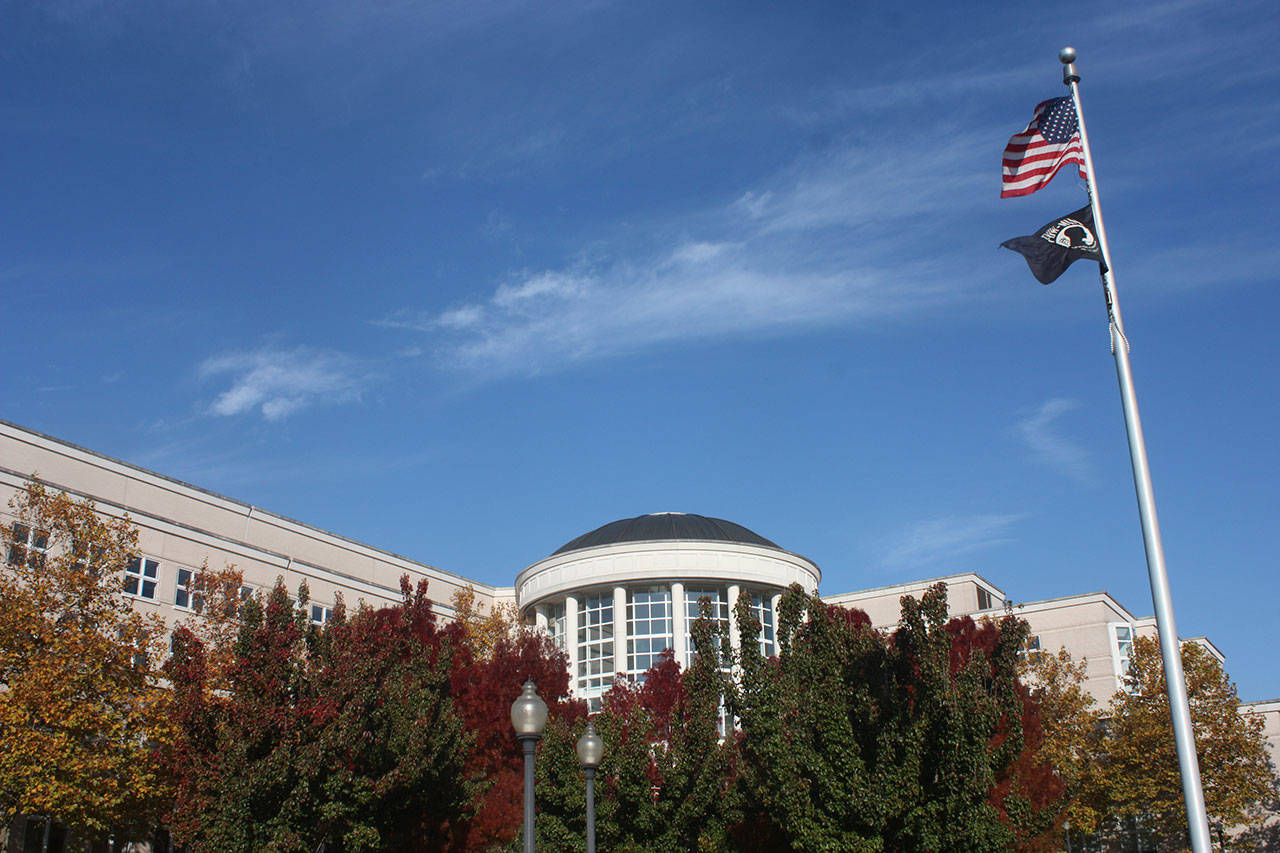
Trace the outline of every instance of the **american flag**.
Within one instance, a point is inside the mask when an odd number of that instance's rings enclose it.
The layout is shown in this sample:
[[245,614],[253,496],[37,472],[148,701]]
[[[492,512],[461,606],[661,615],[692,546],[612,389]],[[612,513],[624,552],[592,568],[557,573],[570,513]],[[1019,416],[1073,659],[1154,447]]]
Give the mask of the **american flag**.
[[1070,163],[1078,164],[1080,177],[1085,178],[1083,153],[1074,103],[1070,97],[1059,97],[1038,103],[1035,113],[1026,130],[1012,137],[1003,152],[1002,198],[1028,195],[1047,185],[1063,165]]

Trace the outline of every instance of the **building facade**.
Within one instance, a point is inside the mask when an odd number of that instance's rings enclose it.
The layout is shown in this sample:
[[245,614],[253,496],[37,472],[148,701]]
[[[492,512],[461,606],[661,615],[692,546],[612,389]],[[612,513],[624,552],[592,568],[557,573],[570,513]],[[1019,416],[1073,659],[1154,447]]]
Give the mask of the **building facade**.
[[[703,598],[726,628],[732,647],[742,642],[730,617],[732,606],[745,591],[762,626],[761,652],[772,654],[778,597],[792,583],[816,594],[822,575],[816,563],[730,521],[682,513],[656,513],[612,522],[580,536],[519,572],[512,587],[493,586],[355,541],[0,420],[0,521],[29,548],[40,548],[40,531],[16,530],[9,500],[32,479],[78,498],[91,498],[100,514],[129,518],[139,531],[139,553],[127,571],[124,591],[136,608],[162,616],[171,625],[193,613],[189,583],[197,568],[233,565],[241,571],[248,591],[270,588],[280,578],[292,592],[305,582],[309,588],[312,620],[322,625],[340,595],[349,607],[364,602],[374,607],[399,602],[399,579],[425,580],[443,618],[454,616],[449,603],[457,590],[473,588],[480,611],[513,603],[523,618],[545,629],[568,655],[574,692],[595,705],[619,673],[640,678],[663,650],[673,648],[676,659],[687,665],[693,650],[688,631]],[[1133,614],[1104,591],[1012,605],[1005,591],[977,573],[968,572],[823,597],[826,602],[865,611],[876,628],[894,628],[902,595],[917,595],[936,583],[946,583],[951,616],[995,617],[1010,609],[1030,624],[1033,646],[1051,652],[1065,647],[1076,660],[1086,660],[1086,688],[1103,705],[1120,686],[1134,637],[1155,634],[1154,619]],[[1242,705],[1242,712],[1262,714],[1274,754],[1280,746],[1280,701]],[[1205,638],[1194,638],[1222,661],[1222,654]]]

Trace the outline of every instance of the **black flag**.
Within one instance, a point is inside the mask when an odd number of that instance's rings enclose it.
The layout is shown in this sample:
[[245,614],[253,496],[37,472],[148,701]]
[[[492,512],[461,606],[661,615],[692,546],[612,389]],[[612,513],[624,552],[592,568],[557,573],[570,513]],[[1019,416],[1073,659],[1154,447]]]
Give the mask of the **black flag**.
[[1022,254],[1036,279],[1046,285],[1054,281],[1077,259],[1090,259],[1102,262],[1100,247],[1095,231],[1090,205],[1046,224],[1033,235],[1013,238],[1003,242],[1001,246]]

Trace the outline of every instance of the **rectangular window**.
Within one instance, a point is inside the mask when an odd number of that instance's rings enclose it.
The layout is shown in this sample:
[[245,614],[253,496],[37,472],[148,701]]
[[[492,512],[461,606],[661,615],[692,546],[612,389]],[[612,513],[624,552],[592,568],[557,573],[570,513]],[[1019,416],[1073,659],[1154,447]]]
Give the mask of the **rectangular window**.
[[727,599],[727,590],[723,587],[687,587],[685,593],[685,611],[688,634],[686,642],[686,659],[684,663],[686,668],[692,665],[692,660],[696,653],[692,631],[694,622],[700,617],[700,599],[707,598],[711,606],[711,618],[726,639],[729,623],[729,603]]
[[751,600],[752,615],[761,623],[762,628],[759,640],[760,655],[765,658],[775,655],[775,633],[772,597],[757,593],[751,593]]
[[204,603],[202,596],[197,593],[193,593],[192,588],[195,578],[195,570],[180,567],[177,571],[177,579],[175,591],[175,606],[184,609],[202,611]]
[[103,546],[99,545],[88,546],[83,542],[73,540],[72,553],[75,559],[75,567],[79,570],[83,570],[87,567],[96,570],[101,568],[104,560],[105,550]]
[[614,658],[614,634],[613,593],[609,590],[593,593],[588,593],[579,600],[577,637],[578,659],[577,683],[579,693],[587,698],[597,697],[612,685],[616,669]]
[[990,592],[983,588],[979,587],[977,591],[978,607],[979,610],[987,610],[993,608],[993,598]]
[[627,638],[628,670],[637,681],[643,681],[645,672],[656,663],[662,652],[673,645],[671,596],[669,587],[636,588],[629,592],[627,607]]
[[28,525],[13,521],[10,531],[7,561],[9,565],[18,566],[26,564],[33,568],[39,568],[43,566],[48,546],[48,532],[32,528]]
[[328,622],[332,615],[332,608],[317,604],[311,604],[311,622],[316,625],[322,627]]
[[124,586],[124,591],[128,594],[151,600],[155,600],[159,565],[158,561],[143,557],[133,557],[126,568]]
[[1127,624],[1111,624],[1112,631],[1113,651],[1116,677],[1122,679],[1128,673],[1134,637],[1134,630],[1132,626]]
[[562,650],[566,648],[566,639],[565,635],[567,627],[566,611],[565,602],[561,602],[547,606],[547,629],[553,642],[557,648]]

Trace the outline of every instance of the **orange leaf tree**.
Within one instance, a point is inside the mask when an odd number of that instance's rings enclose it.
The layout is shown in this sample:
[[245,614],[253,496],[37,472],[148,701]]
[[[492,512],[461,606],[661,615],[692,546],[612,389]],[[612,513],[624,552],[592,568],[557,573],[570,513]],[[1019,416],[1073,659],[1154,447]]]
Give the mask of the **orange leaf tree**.
[[1030,651],[1020,659],[1019,675],[1030,688],[1032,699],[1037,703],[1044,733],[1044,740],[1037,754],[1038,759],[1052,766],[1065,784],[1068,797],[1066,814],[1070,828],[1076,832],[1093,833],[1099,826],[1099,789],[1096,763],[1102,732],[1101,715],[1091,694],[1084,688],[1086,661],[1075,662],[1065,647],[1056,653]]
[[[1139,637],[1134,646],[1125,686],[1111,701],[1107,731],[1100,759],[1100,771],[1113,824],[1123,826],[1124,819],[1133,818],[1163,844],[1184,844],[1187,824],[1160,649],[1154,640]],[[1257,809],[1274,794],[1276,782],[1267,754],[1260,717],[1240,715],[1237,691],[1216,658],[1197,642],[1185,642],[1181,652],[1206,808],[1210,821],[1228,827],[1260,821]]]
[[44,815],[88,836],[116,832],[143,833],[157,825],[172,802],[161,754],[172,738],[166,711],[168,694],[158,686],[158,663],[163,650],[163,623],[132,611],[123,593],[124,571],[136,552],[137,533],[128,520],[101,517],[90,501],[77,501],[33,483],[11,501],[15,520],[5,532],[6,580],[0,584],[0,821],[21,814]]
[[513,638],[521,627],[514,604],[504,603],[491,606],[487,613],[479,603],[473,586],[467,585],[454,592],[450,600],[455,612],[455,619],[463,628],[463,642],[474,658],[484,660],[491,659],[500,640]]

